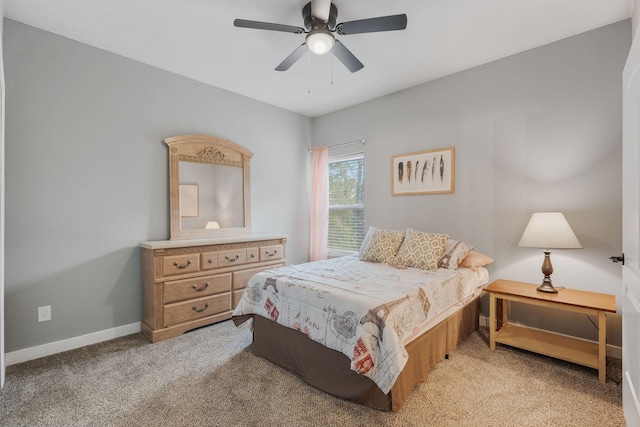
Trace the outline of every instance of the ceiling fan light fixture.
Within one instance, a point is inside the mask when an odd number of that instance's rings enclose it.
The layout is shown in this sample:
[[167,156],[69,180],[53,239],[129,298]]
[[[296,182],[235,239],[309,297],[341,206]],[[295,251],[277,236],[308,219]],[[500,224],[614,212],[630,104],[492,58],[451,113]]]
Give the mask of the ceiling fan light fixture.
[[321,55],[326,53],[330,51],[334,44],[335,40],[331,32],[325,29],[313,29],[306,37],[306,43],[310,51],[316,54]]

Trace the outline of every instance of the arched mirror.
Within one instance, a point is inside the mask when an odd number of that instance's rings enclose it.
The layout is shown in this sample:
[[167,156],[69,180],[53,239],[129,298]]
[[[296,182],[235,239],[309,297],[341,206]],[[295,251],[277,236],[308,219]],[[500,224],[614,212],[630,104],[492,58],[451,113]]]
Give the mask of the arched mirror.
[[250,234],[250,160],[253,154],[242,146],[221,138],[203,135],[184,135],[164,139],[169,148],[169,163],[171,240],[229,236]]

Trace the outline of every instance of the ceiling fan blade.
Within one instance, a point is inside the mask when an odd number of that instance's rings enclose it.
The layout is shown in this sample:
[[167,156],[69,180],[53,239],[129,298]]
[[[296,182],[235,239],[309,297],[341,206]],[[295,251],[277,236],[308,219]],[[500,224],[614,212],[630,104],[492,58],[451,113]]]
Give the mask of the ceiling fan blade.
[[332,51],[335,57],[339,59],[345,66],[348,69],[353,73],[363,68],[365,66],[343,45],[339,40],[335,40],[335,42]]
[[373,18],[352,21],[341,23],[336,26],[336,33],[343,35],[347,35],[365,33],[387,31],[402,30],[406,29],[407,23],[407,18],[406,14],[398,14],[400,15],[395,15]]
[[327,22],[330,14],[331,0],[311,0],[311,12],[312,16],[325,22]]
[[296,62],[307,52],[307,48],[306,43],[299,46],[288,56],[274,69],[277,71],[286,71]]
[[304,33],[306,31],[300,27],[291,26],[287,25],[255,21],[240,19],[234,19],[234,26],[238,27],[265,30],[285,32],[300,34]]

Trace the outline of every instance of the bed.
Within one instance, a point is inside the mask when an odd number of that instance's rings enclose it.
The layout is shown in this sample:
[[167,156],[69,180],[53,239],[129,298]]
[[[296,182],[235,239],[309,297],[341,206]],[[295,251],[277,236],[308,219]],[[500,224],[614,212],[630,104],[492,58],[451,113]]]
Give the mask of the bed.
[[[314,387],[341,398],[379,410],[394,411],[401,408],[414,388],[425,381],[431,368],[441,361],[478,327],[479,299],[484,284],[488,283],[488,270],[482,266],[446,268],[426,269],[384,261],[371,262],[362,254],[266,270],[255,275],[251,278],[232,317],[237,326],[252,318],[254,336],[253,349],[256,354],[292,372]],[[401,240],[392,251],[396,260],[400,252]],[[445,250],[443,242],[437,262]]]

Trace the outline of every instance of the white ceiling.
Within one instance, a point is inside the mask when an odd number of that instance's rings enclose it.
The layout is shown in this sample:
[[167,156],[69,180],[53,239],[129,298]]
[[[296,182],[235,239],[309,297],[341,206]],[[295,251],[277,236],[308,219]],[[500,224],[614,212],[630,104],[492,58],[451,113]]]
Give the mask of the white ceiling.
[[366,66],[353,74],[331,55],[304,57],[286,72],[278,72],[273,69],[304,40],[304,35],[233,27],[233,19],[238,18],[304,27],[301,12],[305,0],[4,0],[6,17],[224,89],[311,117],[322,115],[352,105],[624,19],[631,17],[632,0],[333,0],[338,9],[338,22],[404,13],[408,16],[407,30],[336,37]]

